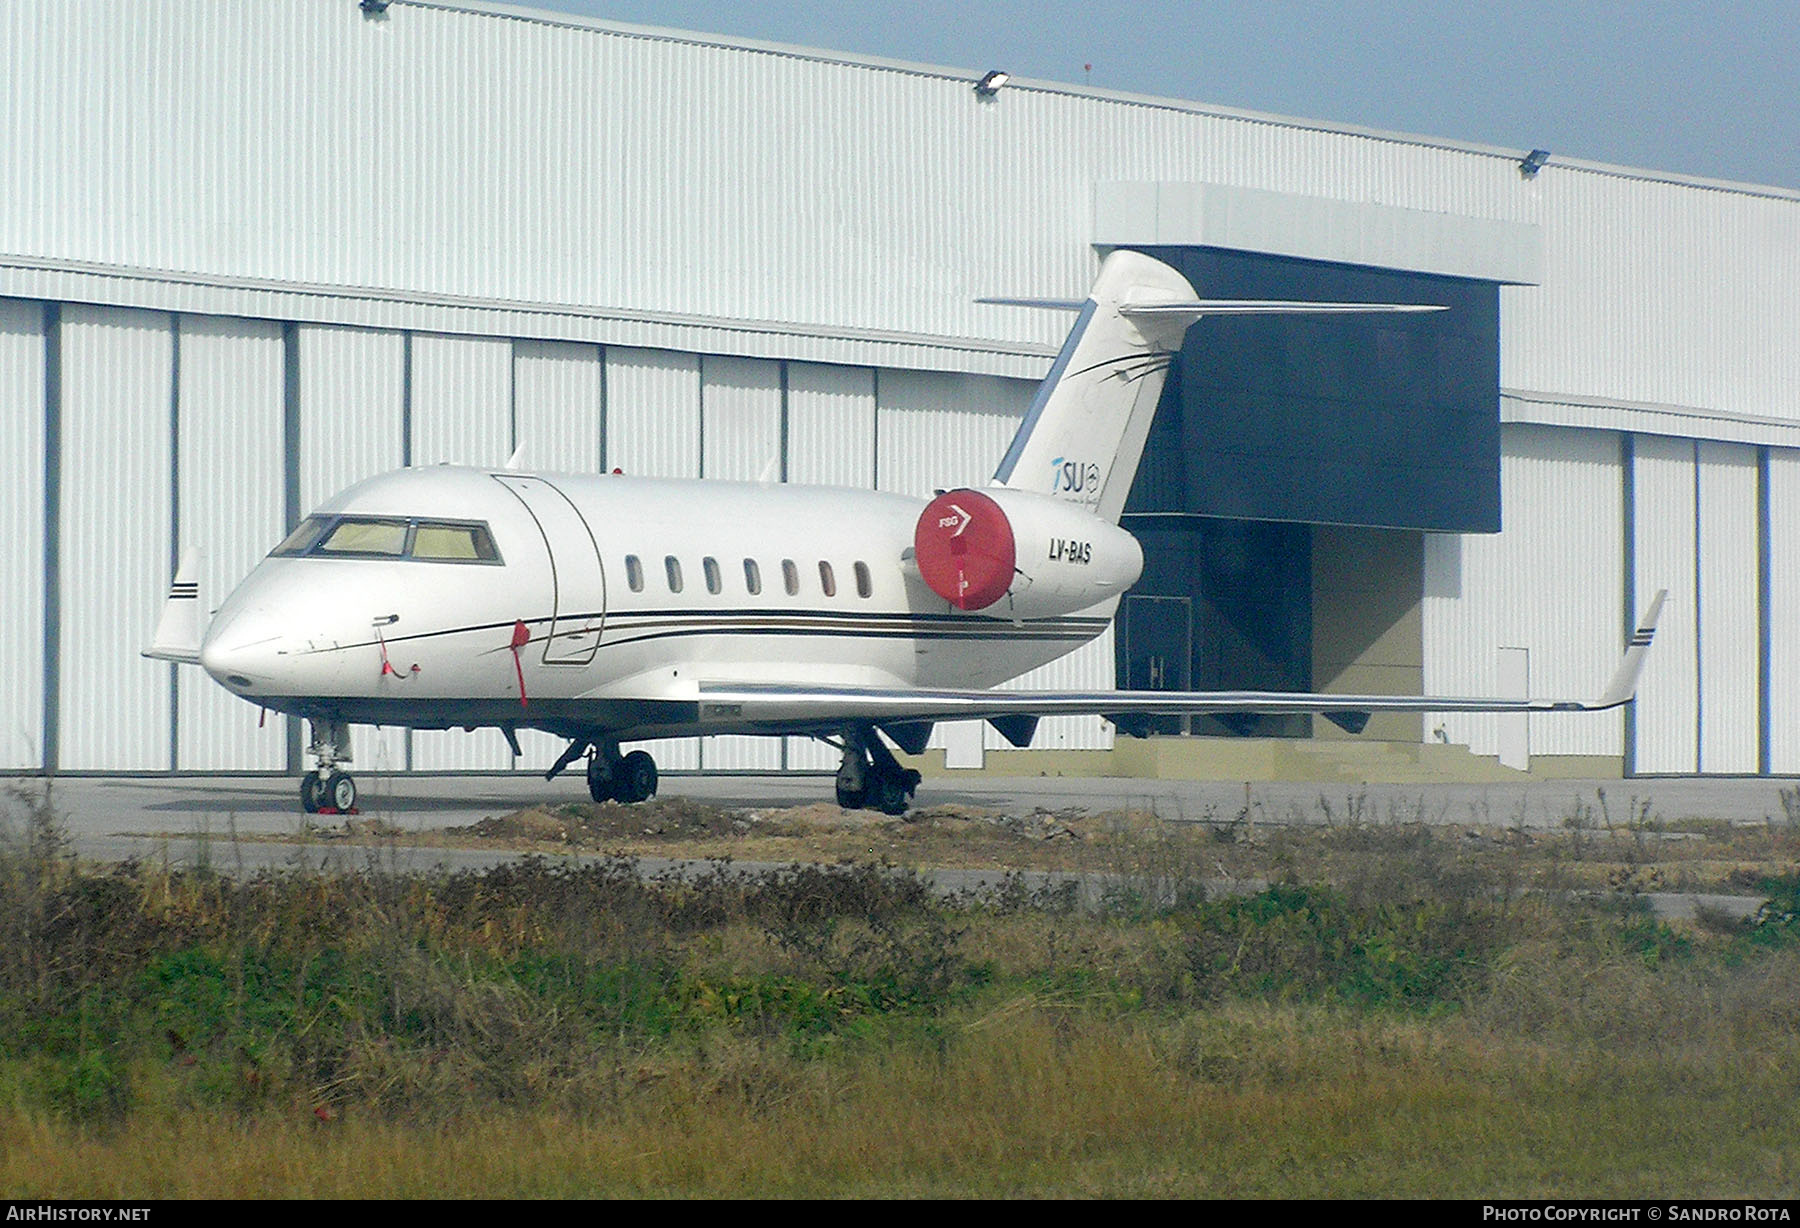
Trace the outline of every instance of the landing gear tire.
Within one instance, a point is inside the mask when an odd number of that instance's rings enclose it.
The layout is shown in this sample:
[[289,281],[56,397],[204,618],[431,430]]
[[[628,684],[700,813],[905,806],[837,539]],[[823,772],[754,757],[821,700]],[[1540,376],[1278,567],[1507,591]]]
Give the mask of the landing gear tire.
[[609,801],[618,800],[616,791],[620,781],[618,775],[602,756],[596,754],[587,761],[587,782],[590,795],[595,803],[604,803]]
[[325,779],[323,791],[328,805],[339,813],[348,814],[354,810],[357,798],[357,790],[354,780],[348,773],[333,772]]
[[645,751],[635,750],[624,757],[617,771],[618,784],[617,795],[618,800],[628,804],[642,802],[655,796],[659,784],[658,770],[652,756]]
[[318,813],[327,803],[325,782],[317,772],[309,772],[303,776],[300,785],[300,795],[303,812],[310,814]]
[[852,728],[844,733],[844,756],[836,777],[836,796],[839,805],[845,809],[873,809],[892,816],[899,816],[905,813],[922,778],[916,770],[902,767],[883,743],[873,727]]
[[904,775],[897,775],[887,772],[879,772],[872,775],[868,798],[865,804],[870,808],[892,816],[903,815],[908,807],[909,798]]

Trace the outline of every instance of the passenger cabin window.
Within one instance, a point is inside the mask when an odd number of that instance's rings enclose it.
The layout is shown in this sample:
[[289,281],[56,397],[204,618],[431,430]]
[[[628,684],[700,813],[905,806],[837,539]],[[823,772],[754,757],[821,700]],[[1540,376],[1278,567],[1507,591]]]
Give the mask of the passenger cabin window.
[[625,567],[628,586],[633,593],[642,592],[644,587],[644,578],[642,566],[639,557],[635,555],[628,555],[625,559]]
[[716,559],[708,555],[703,560],[703,570],[707,592],[716,595],[720,593],[722,588],[721,573]]
[[407,558],[427,562],[498,563],[501,559],[488,526],[478,522],[444,521],[408,518],[318,515],[308,518],[271,553],[278,557],[327,557],[388,559]]
[[827,597],[834,597],[836,593],[836,586],[834,573],[831,564],[827,561],[819,561],[819,575],[822,592]]
[[782,564],[783,581],[786,593],[790,596],[796,596],[799,592],[799,580],[797,567],[794,561],[790,559],[783,559]]
[[868,598],[872,596],[872,579],[870,571],[866,563],[859,561],[854,564],[854,573],[857,592],[859,597]]
[[745,583],[747,592],[752,595],[759,595],[762,587],[759,566],[755,560],[746,558],[744,564]]
[[665,569],[669,591],[673,593],[679,593],[683,591],[682,569],[678,559],[674,556],[665,556]]

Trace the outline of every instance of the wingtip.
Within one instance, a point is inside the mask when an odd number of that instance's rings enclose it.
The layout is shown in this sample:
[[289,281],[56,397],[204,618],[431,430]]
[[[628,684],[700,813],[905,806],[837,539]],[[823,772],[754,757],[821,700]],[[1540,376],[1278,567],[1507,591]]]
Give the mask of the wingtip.
[[1625,654],[1603,696],[1593,707],[1599,708],[1617,707],[1632,700],[1635,696],[1645,660],[1667,595],[1667,589],[1659,589],[1629,639]]

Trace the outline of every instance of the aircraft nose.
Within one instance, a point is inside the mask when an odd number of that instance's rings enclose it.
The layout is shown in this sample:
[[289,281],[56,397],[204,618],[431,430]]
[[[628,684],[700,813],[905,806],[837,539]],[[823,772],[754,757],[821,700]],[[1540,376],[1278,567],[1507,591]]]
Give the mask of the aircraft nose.
[[284,637],[266,620],[252,616],[240,615],[215,621],[200,651],[200,664],[217,682],[240,694],[252,696],[271,687],[275,678],[277,660]]

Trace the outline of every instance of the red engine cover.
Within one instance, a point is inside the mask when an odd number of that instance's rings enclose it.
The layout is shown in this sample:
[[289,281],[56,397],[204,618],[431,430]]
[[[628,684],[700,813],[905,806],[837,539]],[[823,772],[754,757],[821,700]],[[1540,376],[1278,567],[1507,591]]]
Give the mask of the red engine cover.
[[917,566],[927,586],[961,610],[979,610],[991,605],[1007,592],[1015,574],[1016,550],[1013,530],[1001,507],[992,499],[977,491],[962,489],[940,494],[929,503],[917,523],[914,542]]

